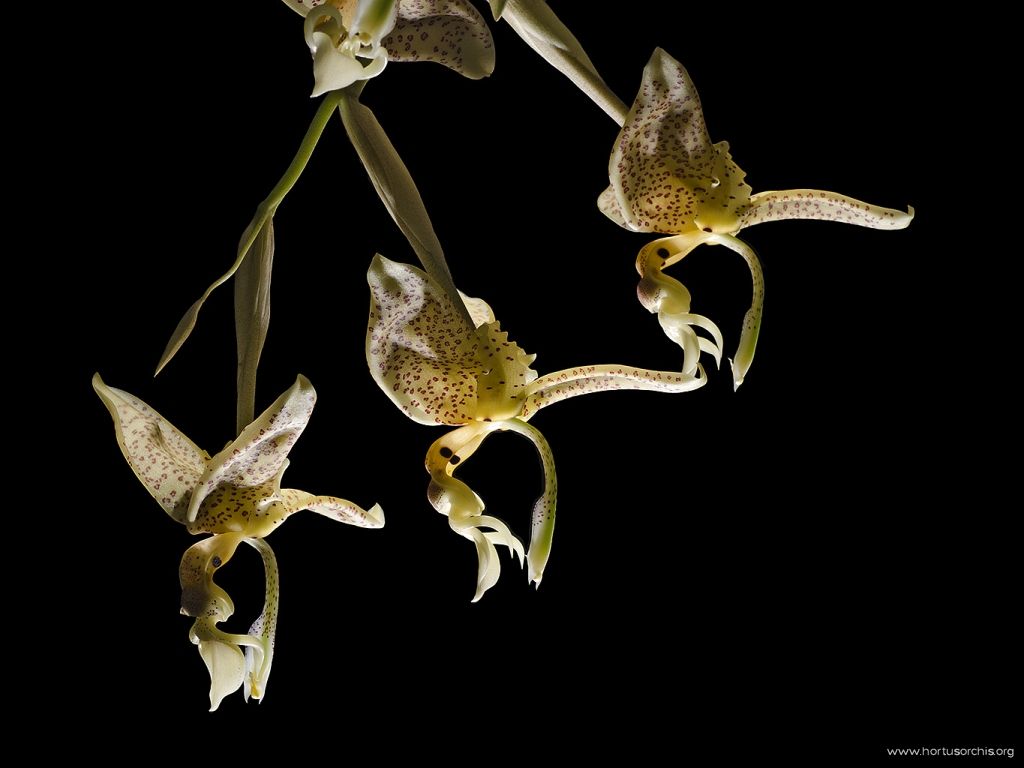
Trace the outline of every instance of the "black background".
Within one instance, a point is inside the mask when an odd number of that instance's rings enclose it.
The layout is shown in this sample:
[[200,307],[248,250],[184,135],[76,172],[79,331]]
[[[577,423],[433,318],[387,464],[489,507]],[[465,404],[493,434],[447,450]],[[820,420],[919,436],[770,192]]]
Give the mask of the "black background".
[[[744,386],[734,394],[727,368],[692,394],[612,393],[571,400],[535,417],[555,452],[560,482],[558,529],[543,586],[535,592],[505,557],[500,583],[473,606],[476,554],[427,503],[423,455],[440,431],[407,422],[367,376],[363,353],[368,297],[364,274],[373,252],[412,262],[414,256],[378,201],[337,119],[329,126],[304,177],[278,212],[272,322],[257,395],[262,408],[304,372],[320,393],[316,413],[294,452],[285,485],[384,505],[388,526],[380,532],[346,528],[309,513],[297,515],[270,538],[280,562],[284,589],[275,665],[264,703],[244,705],[239,693],[208,714],[208,676],[178,613],[177,563],[192,539],[163,514],[124,465],[106,412],[87,386],[92,372],[148,401],[211,454],[233,436],[234,350],[230,285],[212,295],[187,346],[155,381],[151,371],[181,313],[231,261],[239,234],[291,158],[315,109],[300,19],[281,4],[163,6],[97,20],[66,103],[75,128],[64,137],[68,233],[53,221],[44,236],[69,236],[71,319],[55,343],[72,365],[58,380],[84,467],[70,501],[57,504],[69,552],[47,565],[65,578],[43,620],[62,645],[49,709],[111,713],[94,743],[109,747],[126,729],[191,748],[217,737],[227,751],[328,740],[340,758],[372,739],[382,755],[405,746],[469,757],[491,735],[497,751],[526,759],[542,753],[537,734],[553,735],[557,754],[621,750],[635,762],[727,748],[793,759],[811,742],[866,762],[887,746],[1007,744],[1011,671],[1011,561],[1018,554],[1004,497],[1011,460],[981,438],[982,426],[1013,431],[1017,410],[1000,409],[1001,365],[1011,351],[991,336],[1001,321],[994,250],[979,247],[964,187],[978,181],[969,141],[958,134],[965,95],[952,97],[909,13],[708,10],[650,2],[605,8],[554,2],[616,93],[630,103],[651,50],[659,44],[686,66],[699,89],[713,141],[728,140],[753,189],[825,188],[890,207],[916,206],[917,218],[906,232],[881,232],[816,222],[772,223],[743,234],[764,262],[768,297],[757,358]],[[543,373],[583,363],[621,362],[651,368],[678,369],[680,353],[636,301],[633,259],[649,237],[620,230],[595,208],[618,127],[502,24],[493,24],[499,60],[493,77],[475,83],[432,64],[394,64],[363,93],[416,178],[460,289],[484,298]],[[459,473],[517,533],[527,536],[529,509],[542,480],[531,446],[514,436],[498,434]],[[706,247],[672,271],[693,292],[693,309],[718,321],[732,352],[749,298],[749,274],[739,257]],[[218,579],[236,599],[238,632],[260,611],[262,576],[256,554],[242,551]]]

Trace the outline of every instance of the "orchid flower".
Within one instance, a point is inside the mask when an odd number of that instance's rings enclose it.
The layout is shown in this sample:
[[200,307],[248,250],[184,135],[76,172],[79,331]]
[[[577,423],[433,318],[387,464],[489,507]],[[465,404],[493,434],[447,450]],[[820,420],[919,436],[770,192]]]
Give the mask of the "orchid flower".
[[494,51],[491,35],[481,14],[467,0],[283,0],[287,5],[305,18],[304,31],[306,41],[313,58],[314,82],[313,97],[374,77],[381,72],[389,61],[432,61],[443,64],[472,79],[478,79],[491,74],[494,66]]
[[[371,305],[366,341],[367,363],[377,384],[408,417],[421,424],[457,426],[431,445],[425,463],[431,479],[427,498],[437,511],[448,516],[451,528],[476,544],[479,565],[474,603],[497,581],[500,571],[496,545],[504,546],[528,564],[528,580],[539,586],[549,556],[554,528],[557,484],[552,451],[542,434],[528,422],[539,410],[567,398],[609,389],[635,389],[682,393],[699,388],[707,381],[700,367],[692,374],[654,371],[619,365],[589,365],[540,376],[530,367],[536,355],[527,355],[502,329],[485,301],[461,295],[463,308],[425,271],[376,255],[368,271]],[[524,556],[523,546],[500,519],[482,514],[485,503],[465,484],[454,477],[455,470],[474,453],[488,436],[498,431],[516,432],[532,442],[539,454],[544,472],[544,489],[533,510],[529,552]]]
[[693,347],[692,330],[688,328],[689,295],[683,285],[661,273],[703,243],[723,245],[739,254],[748,263],[753,279],[753,301],[745,317],[738,350],[731,362],[735,388],[742,382],[752,362],[761,321],[764,292],[762,270],[754,250],[735,236],[745,227],[768,221],[791,219],[820,219],[879,229],[907,228],[913,217],[912,207],[906,212],[870,205],[833,192],[805,189],[752,193],[743,172],[731,157],[728,142],[711,143],[696,90],[683,66],[662,50],[656,49],[645,69],[642,85],[615,143],[609,163],[610,187],[599,197],[598,206],[609,218],[630,231],[669,234],[645,246],[638,255],[637,269],[642,277],[637,294],[648,311],[657,312],[664,328],[684,349]]
[[[369,528],[381,528],[385,521],[379,504],[366,511],[348,500],[280,487],[289,451],[310,419],[316,396],[311,383],[303,376],[223,450],[211,458],[145,402],[124,391],[108,387],[97,373],[93,378],[93,387],[110,412],[121,451],[138,478],[170,517],[194,534],[213,533],[187,550],[178,570],[182,591],[182,613],[196,619],[189,635],[198,648],[211,676],[211,711],[217,709],[223,698],[245,684],[244,697],[259,699],[264,695],[271,668],[279,598],[279,578],[275,556],[264,538],[294,512],[308,509],[344,523]],[[234,606],[228,594],[213,582],[213,574],[230,560],[242,541],[257,549],[263,558],[266,580],[264,611],[245,635],[225,633],[216,626],[233,614]]]

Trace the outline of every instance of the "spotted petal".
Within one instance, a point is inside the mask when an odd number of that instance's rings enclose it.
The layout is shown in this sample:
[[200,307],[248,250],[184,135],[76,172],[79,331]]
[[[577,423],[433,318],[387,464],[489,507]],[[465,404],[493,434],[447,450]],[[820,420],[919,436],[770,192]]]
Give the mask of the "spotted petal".
[[285,465],[288,453],[308,422],[316,399],[316,393],[308,379],[299,375],[294,385],[284,393],[228,446],[211,459],[193,495],[188,510],[188,522],[195,521],[201,502],[219,485],[241,488],[253,488],[269,482],[279,475]]
[[504,427],[525,437],[533,443],[537,451],[544,475],[544,487],[542,493],[535,502],[532,513],[530,546],[527,556],[528,578],[536,587],[540,585],[551,550],[556,514],[557,490],[557,479],[553,454],[548,443],[538,429],[517,418],[504,422]]
[[741,215],[742,226],[746,227],[769,221],[796,219],[809,219],[839,222],[877,229],[902,229],[908,227],[914,216],[914,210],[911,206],[907,211],[886,208],[870,204],[832,192],[807,189],[762,192],[752,196],[749,208]]
[[275,502],[276,508],[274,512],[268,511],[271,516],[280,515],[280,521],[298,511],[308,510],[340,522],[364,528],[381,528],[384,524],[384,516],[381,506],[377,504],[367,510],[348,500],[331,496],[319,496],[293,489],[282,489],[279,501]]
[[493,73],[495,59],[493,39],[485,21],[479,12],[466,0],[400,0],[397,21],[390,35],[384,38],[381,44],[388,52],[389,60],[398,62],[430,61],[444,65],[471,79],[479,79]]
[[260,700],[265,694],[273,660],[280,596],[280,578],[276,557],[268,543],[258,538],[248,538],[246,542],[260,553],[263,562],[265,574],[265,595],[263,611],[250,628],[248,634],[260,641],[261,647],[247,646],[245,650],[245,678],[248,684],[243,691],[246,701],[251,697]]
[[678,372],[658,371],[613,364],[580,366],[545,375],[539,378],[531,385],[520,416],[525,421],[535,415],[538,410],[560,401],[581,395],[608,390],[640,390],[676,393],[692,391],[703,386],[707,382],[702,367],[698,366],[694,376]]
[[654,53],[645,69],[641,87],[617,139],[609,163],[610,190],[618,206],[609,205],[606,192],[600,207],[614,219],[620,217],[631,231],[677,233],[694,226],[711,231],[733,232],[739,228],[738,217],[749,203],[750,187],[743,182],[744,174],[730,157],[728,143],[711,144],[697,92],[684,68],[659,47]]
[[485,369],[478,356],[480,346],[474,329],[448,296],[422,270],[375,255],[368,272],[367,277],[371,292],[371,307],[366,339],[366,355],[371,374],[387,395],[413,420],[426,424],[465,424],[474,418],[477,406],[477,379]]
[[153,497],[174,520],[184,523],[191,493],[205,471],[209,456],[147,404],[129,393],[107,386],[97,372],[92,379],[94,389],[108,409],[113,419],[117,441],[125,458],[139,479]]

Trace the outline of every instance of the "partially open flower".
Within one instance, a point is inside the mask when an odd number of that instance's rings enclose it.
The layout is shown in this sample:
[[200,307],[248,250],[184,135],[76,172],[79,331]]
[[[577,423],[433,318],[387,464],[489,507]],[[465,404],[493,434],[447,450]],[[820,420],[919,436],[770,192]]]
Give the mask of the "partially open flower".
[[381,72],[389,61],[435,61],[473,79],[490,75],[494,66],[493,42],[486,23],[478,11],[466,0],[284,0],[285,4],[306,18],[304,33],[314,61],[314,97],[374,77]]
[[[753,301],[745,319],[739,347],[732,364],[735,386],[740,386],[752,361],[761,321],[764,287],[760,264],[753,250],[735,236],[742,229],[762,222],[787,219],[820,219],[879,229],[903,229],[913,219],[913,208],[905,212],[864,203],[833,192],[806,189],[753,193],[742,171],[731,157],[729,143],[710,141],[697,91],[684,68],[663,50],[656,49],[645,69],[641,87],[614,146],[609,163],[610,187],[599,197],[599,208],[611,219],[628,230],[672,235],[650,243],[639,254],[636,266],[642,277],[638,294],[649,311],[658,313],[663,326],[684,327],[690,296],[678,282],[661,274],[664,268],[676,262],[702,243],[723,245],[745,258],[753,277]],[[686,338],[686,332],[677,334],[677,343]]]
[[528,422],[539,409],[568,398],[609,389],[635,389],[682,393],[699,388],[707,380],[698,364],[692,373],[655,371],[620,365],[589,365],[540,376],[530,367],[536,356],[526,354],[502,329],[485,301],[462,296],[468,315],[423,270],[375,256],[368,272],[372,304],[366,340],[367,363],[377,384],[408,417],[420,423],[459,426],[433,443],[425,462],[431,480],[427,496],[436,510],[448,516],[452,529],[475,543],[480,561],[474,602],[497,581],[500,570],[496,545],[505,546],[523,559],[523,547],[503,522],[493,516],[483,516],[484,503],[470,488],[453,476],[457,468],[475,452],[490,433],[510,430],[529,439],[538,451],[545,474],[544,492],[534,505],[530,546],[526,557],[529,581],[539,585],[549,556],[554,527],[557,486],[553,457],[546,439]]
[[[125,458],[141,482],[172,519],[186,526],[189,532],[215,534],[193,545],[184,555],[179,570],[182,593],[182,612],[196,619],[190,634],[211,674],[211,708],[216,710],[224,696],[248,682],[244,695],[262,698],[271,666],[279,594],[277,566],[272,552],[263,538],[294,512],[308,509],[344,523],[375,529],[385,524],[379,504],[367,510],[343,499],[279,487],[288,462],[287,455],[310,419],[316,395],[309,381],[303,376],[220,453],[212,458],[144,402],[124,391],[108,387],[96,373],[92,385],[113,416],[117,440]],[[228,561],[242,541],[256,548],[263,558],[266,577],[265,610],[246,635],[226,634],[216,627],[235,611],[230,596],[214,583],[212,575]]]

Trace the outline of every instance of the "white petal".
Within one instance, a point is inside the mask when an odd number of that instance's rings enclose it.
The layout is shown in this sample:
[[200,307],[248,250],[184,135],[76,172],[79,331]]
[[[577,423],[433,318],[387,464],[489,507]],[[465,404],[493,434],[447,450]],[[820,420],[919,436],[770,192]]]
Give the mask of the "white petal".
[[310,97],[317,97],[331,91],[342,89],[359,80],[366,79],[366,73],[363,66],[352,54],[338,50],[329,36],[321,32],[313,32],[311,36],[310,47],[313,58],[314,86]]
[[123,455],[136,475],[156,501],[176,522],[184,522],[192,492],[205,471],[209,456],[146,403],[124,391],[106,386],[97,372],[92,379],[93,388],[107,407],[113,419],[116,438]]
[[197,645],[211,677],[210,699],[211,703],[211,711],[215,711],[225,697],[241,687],[245,679],[246,665],[245,657],[237,646],[231,645],[214,640],[200,640]]

